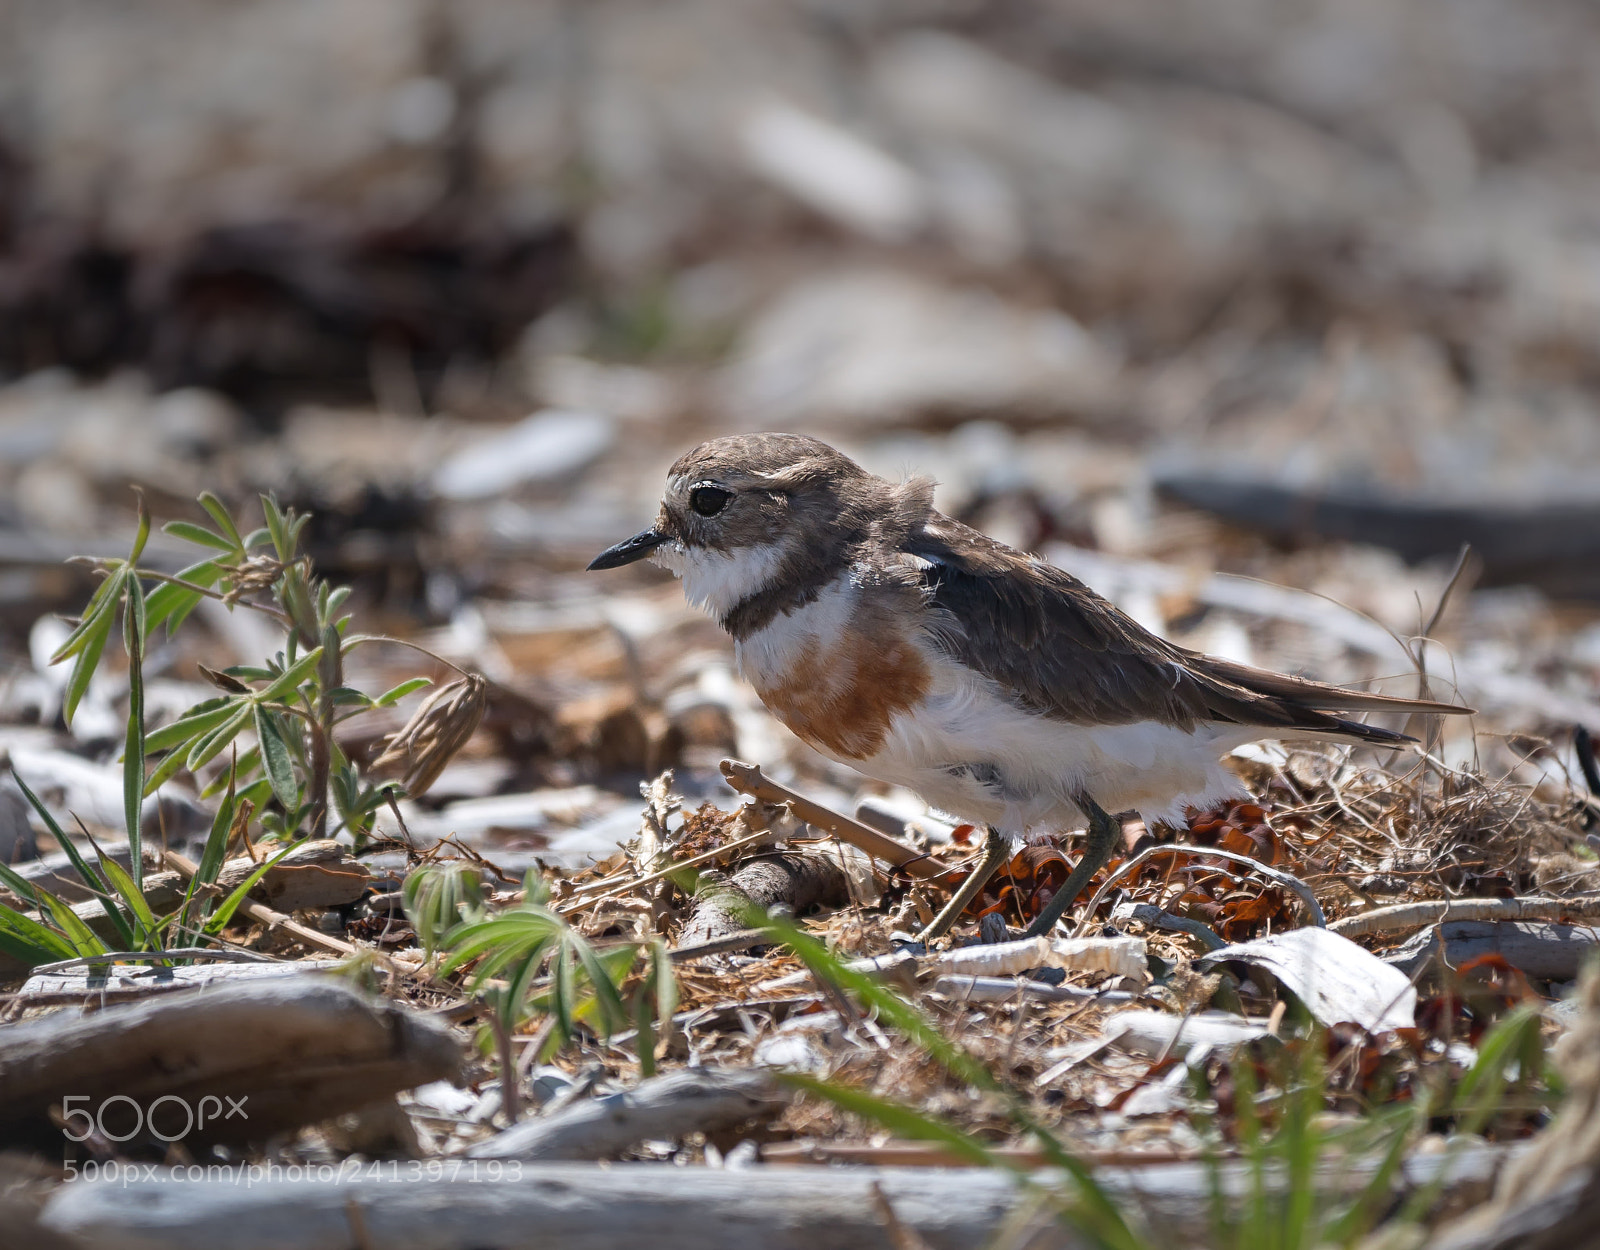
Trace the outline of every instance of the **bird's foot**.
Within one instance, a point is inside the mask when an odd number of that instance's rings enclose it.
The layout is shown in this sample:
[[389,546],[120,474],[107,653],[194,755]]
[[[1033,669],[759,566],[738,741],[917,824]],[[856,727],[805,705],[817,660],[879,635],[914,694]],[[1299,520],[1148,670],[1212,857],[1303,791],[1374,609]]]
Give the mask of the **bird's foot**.
[[1090,817],[1083,855],[1062,887],[1028,927],[1024,936],[1033,937],[1049,935],[1057,922],[1087,886],[1090,880],[1110,858],[1121,840],[1122,830],[1120,822],[1102,808],[1088,794],[1080,793],[1074,796],[1074,802]]
[[1010,842],[991,825],[987,830],[984,857],[940,912],[918,936],[916,940],[925,945],[946,933],[1010,855]]

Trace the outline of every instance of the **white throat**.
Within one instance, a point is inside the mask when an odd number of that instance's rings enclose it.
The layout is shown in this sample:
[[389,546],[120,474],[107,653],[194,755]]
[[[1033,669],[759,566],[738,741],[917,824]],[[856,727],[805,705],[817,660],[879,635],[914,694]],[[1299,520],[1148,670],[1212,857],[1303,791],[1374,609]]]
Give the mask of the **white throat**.
[[723,552],[700,547],[688,548],[678,539],[657,547],[650,559],[670,571],[682,581],[686,601],[721,620],[737,605],[771,583],[788,553],[787,545],[781,543],[765,544]]

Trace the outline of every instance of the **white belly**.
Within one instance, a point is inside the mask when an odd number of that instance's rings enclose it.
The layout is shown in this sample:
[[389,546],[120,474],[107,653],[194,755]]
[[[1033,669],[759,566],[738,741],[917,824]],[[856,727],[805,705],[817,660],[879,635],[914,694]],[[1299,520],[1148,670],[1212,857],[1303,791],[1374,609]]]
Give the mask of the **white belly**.
[[[1226,725],[1199,725],[1193,732],[1151,721],[1109,726],[1073,725],[1028,712],[1008,699],[995,682],[957,663],[924,638],[918,645],[932,681],[925,695],[914,707],[894,714],[879,749],[864,758],[843,755],[808,737],[818,749],[875,779],[912,788],[933,805],[959,817],[1018,836],[1033,827],[1055,828],[1082,823],[1083,816],[1069,797],[1080,789],[1110,813],[1136,809],[1146,820],[1182,824],[1186,807],[1209,807],[1227,798],[1249,796],[1239,780],[1219,762],[1221,755],[1261,733]],[[862,591],[845,575],[811,603],[783,615],[736,646],[741,669],[759,691],[779,685],[802,656],[819,646],[826,652],[852,619]]]
[[846,761],[870,776],[916,790],[932,805],[974,822],[991,824],[1010,834],[1081,823],[1084,817],[1069,797],[1080,790],[1109,812],[1136,810],[1147,821],[1182,825],[1187,807],[1208,808],[1225,799],[1249,796],[1239,779],[1220,762],[1222,755],[1261,732],[1230,726],[1200,725],[1193,732],[1149,720],[1107,727],[1065,723],[1025,711],[1006,698],[992,681],[941,656],[929,655],[935,677],[933,687],[917,707],[895,717],[881,750],[864,761]]

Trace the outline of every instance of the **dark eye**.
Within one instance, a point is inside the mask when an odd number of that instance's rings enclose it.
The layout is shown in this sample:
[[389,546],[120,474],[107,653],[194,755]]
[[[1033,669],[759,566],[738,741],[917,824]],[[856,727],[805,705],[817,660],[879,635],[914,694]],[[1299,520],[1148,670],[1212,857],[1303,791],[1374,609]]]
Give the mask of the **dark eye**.
[[723,510],[731,500],[733,496],[732,492],[713,486],[702,486],[692,489],[689,498],[690,506],[697,514],[707,517],[715,516]]

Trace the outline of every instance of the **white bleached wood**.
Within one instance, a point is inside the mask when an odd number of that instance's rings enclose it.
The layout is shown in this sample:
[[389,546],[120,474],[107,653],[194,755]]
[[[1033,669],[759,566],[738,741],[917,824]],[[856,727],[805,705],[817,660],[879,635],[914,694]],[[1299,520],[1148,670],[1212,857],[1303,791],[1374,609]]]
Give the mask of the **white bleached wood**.
[[[62,1185],[43,1210],[42,1226],[94,1250],[342,1250],[357,1243],[387,1250],[447,1250],[467,1244],[485,1250],[606,1250],[635,1245],[665,1250],[880,1250],[888,1243],[873,1193],[881,1189],[900,1221],[936,1250],[974,1250],[992,1244],[995,1228],[1032,1197],[1003,1169],[767,1167],[740,1171],[627,1163],[611,1165],[503,1161],[439,1160],[441,1177],[430,1181],[426,1162],[414,1184],[390,1184],[387,1163],[371,1181],[368,1164],[350,1165],[345,1176],[327,1180],[259,1179],[248,1185],[234,1179],[194,1180],[181,1168],[133,1178]],[[1205,1163],[1173,1163],[1096,1171],[1108,1192],[1137,1201],[1140,1214],[1177,1246],[1192,1241],[1194,1216],[1208,1200],[1212,1178]],[[1502,1146],[1470,1146],[1458,1153],[1418,1156],[1401,1164],[1401,1183],[1415,1187],[1442,1173],[1448,1188],[1485,1183],[1508,1155]],[[1032,1250],[1082,1250],[1088,1243],[1064,1226],[1041,1219]],[[1318,1191],[1350,1193],[1369,1173],[1347,1162],[1316,1177]],[[1218,1179],[1226,1194],[1248,1194],[1252,1180],[1246,1166],[1223,1163]],[[352,1233],[352,1209],[365,1235]]]
[[785,1109],[791,1097],[768,1072],[757,1069],[717,1069],[691,1068],[645,1081],[633,1089],[567,1106],[555,1114],[526,1120],[472,1147],[467,1154],[474,1159],[593,1160],[609,1158],[644,1140],[674,1140],[696,1132],[712,1132],[755,1119],[768,1119]]

